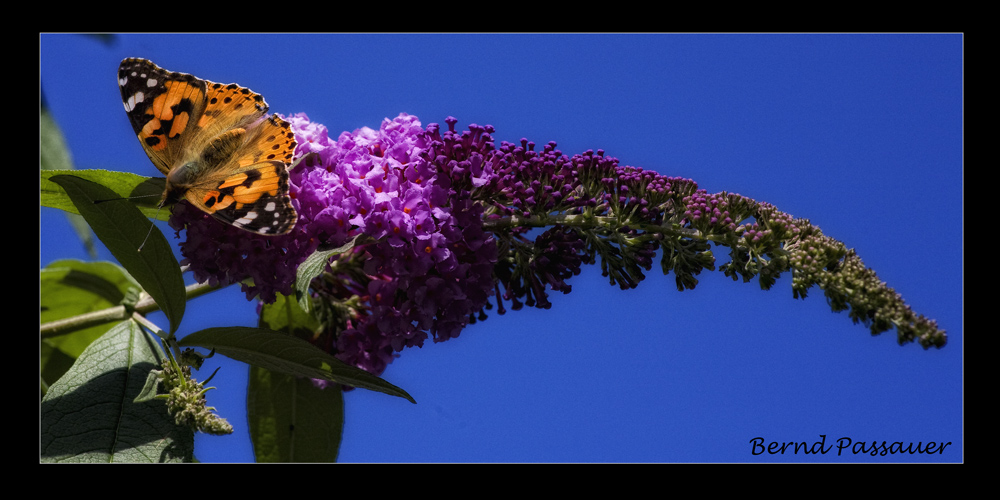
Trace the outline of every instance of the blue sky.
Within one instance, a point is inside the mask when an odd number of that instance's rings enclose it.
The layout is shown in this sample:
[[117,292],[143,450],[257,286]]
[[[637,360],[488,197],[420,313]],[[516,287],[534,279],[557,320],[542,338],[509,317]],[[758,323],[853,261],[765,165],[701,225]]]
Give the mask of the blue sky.
[[[224,83],[236,82],[264,95],[274,113],[305,113],[337,134],[407,112],[428,124],[455,115],[460,125],[493,124],[496,140],[554,142],[567,154],[602,148],[623,163],[694,179],[706,190],[738,192],[815,223],[828,235],[844,241],[918,312],[937,320],[950,336],[945,349],[926,351],[914,343],[898,347],[894,331],[874,337],[842,313],[831,313],[819,289],[804,300],[793,300],[787,275],[768,292],[707,271],[694,291],[677,292],[673,278],[652,270],[639,288],[625,292],[607,283],[594,265],[572,280],[572,294],[552,296],[553,309],[512,311],[467,328],[458,339],[406,351],[385,371],[384,378],[408,391],[419,404],[367,391],[348,392],[342,462],[782,462],[963,461],[963,39],[961,35],[124,35],[107,44],[81,35],[40,36],[40,87],[67,140],[78,168],[101,168],[159,175],[142,151],[126,119],[116,83],[116,68],[124,57],[145,57],[168,69]],[[237,429],[232,437],[198,437],[196,455],[205,462],[252,461],[245,417],[246,366],[215,357],[201,370],[204,377],[220,365],[209,400]],[[255,325],[254,307],[236,287],[191,301],[179,334],[214,326]],[[40,210],[40,266],[61,258],[87,259],[60,211]],[[943,454],[876,457],[836,452],[837,439],[857,441],[951,442]],[[753,454],[752,440],[815,443],[823,434],[832,450],[826,454]],[[99,259],[113,259],[102,246]]]

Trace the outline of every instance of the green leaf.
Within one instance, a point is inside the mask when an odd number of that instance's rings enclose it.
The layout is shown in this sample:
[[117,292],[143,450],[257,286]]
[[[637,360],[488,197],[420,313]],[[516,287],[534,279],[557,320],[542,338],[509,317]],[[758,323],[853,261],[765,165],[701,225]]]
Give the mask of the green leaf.
[[[63,188],[81,214],[88,222],[98,237],[122,265],[154,300],[170,321],[170,333],[176,331],[184,312],[186,301],[184,285],[178,264],[165,237],[155,227],[150,231],[151,223],[131,204],[122,200],[114,200],[117,196],[114,191],[88,180],[70,175],[57,175],[49,179]],[[137,250],[143,244],[141,253]]]
[[259,367],[251,367],[247,402],[248,420],[257,462],[336,462],[342,436],[344,412],[342,390],[337,386],[319,389],[308,379],[270,371]]
[[[335,462],[342,436],[343,416],[342,388],[336,384],[323,390],[316,388],[311,379],[291,376],[257,367],[251,367],[247,403],[247,411],[251,437],[258,462]],[[276,302],[262,306],[259,326],[307,339],[311,338],[321,329],[318,320],[300,307],[292,297],[278,294]]]
[[40,196],[40,205],[59,209],[76,214],[80,213],[63,188],[51,179],[56,176],[67,175],[89,180],[106,187],[114,193],[106,199],[128,198],[128,202],[138,207],[145,217],[166,221],[170,218],[169,204],[162,209],[158,209],[165,186],[165,179],[144,177],[131,173],[94,169],[92,170],[73,170],[41,171]]
[[[52,263],[40,271],[40,324],[106,309],[120,304],[130,289],[138,289],[139,285],[119,266],[110,262],[86,262],[75,260],[60,260]],[[71,334],[41,338],[42,347],[41,370],[43,380],[50,382],[57,380],[69,367],[65,360],[69,359],[69,364],[79,356],[87,346],[113,326],[115,321],[76,331]]]
[[142,390],[151,370],[159,367],[163,354],[156,340],[144,332],[133,321],[126,321],[113,328],[87,348],[66,375],[50,387],[41,404],[41,434],[40,453],[42,462],[118,462],[135,463],[192,461],[193,456],[193,433],[189,428],[175,425],[162,400],[132,403]]
[[[71,155],[60,128],[43,104],[40,114],[40,168],[45,176],[44,170],[73,170],[74,168]],[[89,228],[78,214],[67,214],[68,220],[80,239],[91,258],[96,258],[93,236]]]
[[319,276],[325,269],[328,263],[328,258],[338,252],[335,250],[319,251],[315,252],[308,257],[299,266],[297,270],[295,289],[295,294],[300,307],[305,311],[309,311],[310,307],[310,298],[308,289],[313,279]]
[[240,327],[222,327],[202,330],[188,335],[179,341],[179,346],[213,349],[218,353],[239,361],[270,370],[300,377],[321,379],[401,397],[415,403],[412,397],[401,389],[361,369],[348,365],[306,341],[290,335],[262,328]]
[[64,353],[43,342],[40,347],[40,386],[42,397],[47,393],[50,384],[63,376],[72,366],[76,358],[65,355]]
[[325,271],[331,256],[338,255],[351,250],[354,246],[370,242],[371,238],[363,233],[357,235],[342,246],[331,250],[319,251],[313,253],[298,267],[296,279],[295,290],[297,300],[300,306],[304,311],[308,312],[310,308],[309,294],[308,289],[313,279],[319,276]]
[[142,389],[133,401],[135,403],[139,403],[152,400],[157,396],[160,379],[160,370],[151,370],[147,376],[146,382]]
[[43,170],[69,170],[74,168],[70,152],[65,142],[65,140],[60,128],[46,108],[43,108],[40,113],[40,168]]
[[300,303],[283,294],[277,294],[275,302],[268,304],[263,304],[260,311],[259,327],[294,335],[305,340],[313,338],[321,329],[319,321],[316,317],[300,307]]

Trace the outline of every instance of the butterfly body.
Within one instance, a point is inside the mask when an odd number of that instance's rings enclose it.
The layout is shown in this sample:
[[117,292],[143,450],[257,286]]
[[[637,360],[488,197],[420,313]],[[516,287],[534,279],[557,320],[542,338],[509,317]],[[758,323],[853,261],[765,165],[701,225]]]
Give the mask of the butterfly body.
[[267,235],[285,234],[294,227],[297,216],[288,196],[288,168],[292,161],[296,143],[288,122],[275,115],[268,115],[268,106],[262,96],[236,84],[221,84],[203,80],[188,74],[167,71],[144,59],[130,58],[121,62],[118,74],[120,90],[128,118],[144,150],[156,168],[166,176],[166,187],[161,202],[162,206],[184,199],[221,222],[255,233]]

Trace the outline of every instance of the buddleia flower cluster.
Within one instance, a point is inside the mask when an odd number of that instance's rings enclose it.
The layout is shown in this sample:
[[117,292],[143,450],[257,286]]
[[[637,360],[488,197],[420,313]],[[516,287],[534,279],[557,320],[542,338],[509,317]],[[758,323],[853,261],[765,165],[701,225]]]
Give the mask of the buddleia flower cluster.
[[275,237],[256,236],[221,224],[182,202],[174,209],[171,226],[188,231],[180,249],[197,280],[221,284],[241,283],[248,297],[271,303],[279,294],[292,295],[298,266],[316,251],[348,248],[328,258],[326,271],[313,280],[308,292],[322,327],[309,340],[349,363],[379,375],[404,347],[422,346],[428,338],[438,343],[458,336],[467,325],[486,318],[489,309],[550,308],[549,292],[571,292],[570,278],[580,273],[583,264],[598,264],[610,283],[623,289],[637,287],[658,259],[664,275],[673,273],[678,290],[695,289],[700,271],[717,269],[713,248],[728,248],[729,258],[718,268],[728,277],[746,282],[756,277],[761,287],[768,290],[780,275],[791,271],[793,296],[803,299],[814,285],[823,291],[834,311],[849,310],[852,320],[868,325],[874,335],[895,327],[900,344],[917,340],[924,348],[944,346],[947,336],[934,322],[915,313],[842,243],[826,236],[807,220],[794,218],[773,206],[733,193],[708,193],[689,180],[625,165],[598,149],[567,156],[551,141],[540,148],[528,140],[495,143],[492,126],[471,125],[459,132],[454,118],[424,127],[416,117],[404,114],[383,121],[378,130],[363,128],[331,138],[325,127],[300,114],[287,117],[298,142],[296,157],[308,158],[289,172],[292,202],[300,217],[292,233]]
[[[174,418],[176,424],[214,435],[232,434],[233,429],[226,419],[220,417],[214,413],[215,408],[207,406],[205,393],[212,388],[204,388],[204,382],[198,382],[191,377],[191,364],[180,363],[171,357],[162,360],[161,370],[152,372],[159,382],[165,394],[159,397],[165,399],[168,411]],[[186,353],[195,356],[197,355],[193,353]],[[200,366],[200,362],[194,366]]]

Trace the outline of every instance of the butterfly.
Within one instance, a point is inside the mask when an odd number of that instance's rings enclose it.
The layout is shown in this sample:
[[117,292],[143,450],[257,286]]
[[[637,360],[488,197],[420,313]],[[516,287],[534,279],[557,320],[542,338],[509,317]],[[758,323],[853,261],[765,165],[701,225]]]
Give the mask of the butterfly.
[[258,234],[277,235],[288,233],[295,226],[297,215],[289,197],[288,172],[297,145],[289,123],[276,115],[268,115],[268,106],[262,96],[236,84],[222,84],[200,79],[190,74],[168,71],[145,59],[128,57],[119,65],[118,82],[127,116],[144,150],[156,168],[166,176],[166,185],[160,204],[160,208],[183,199],[221,222]]

